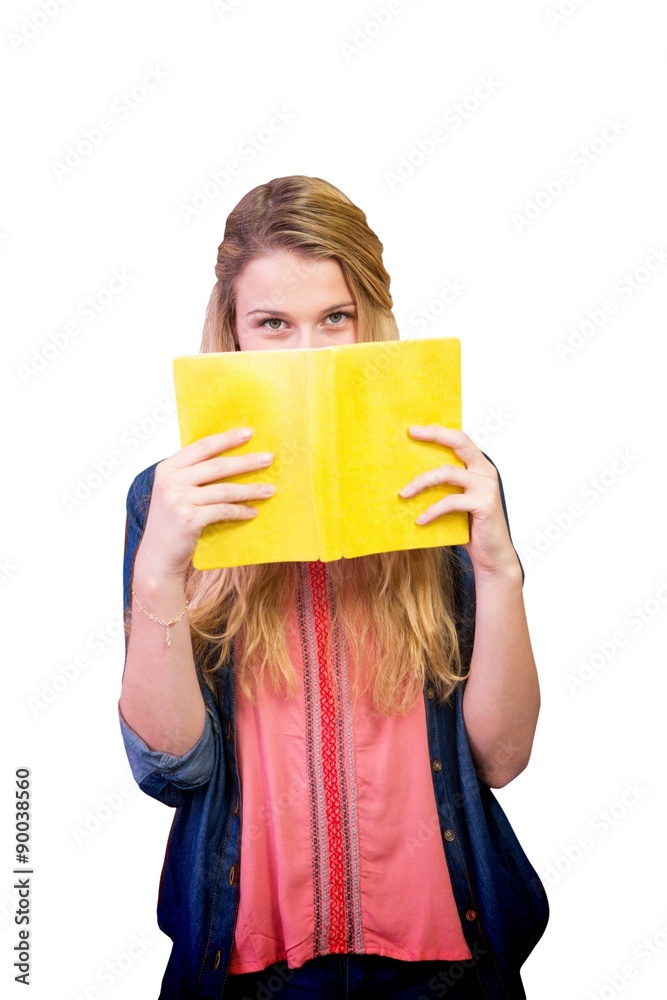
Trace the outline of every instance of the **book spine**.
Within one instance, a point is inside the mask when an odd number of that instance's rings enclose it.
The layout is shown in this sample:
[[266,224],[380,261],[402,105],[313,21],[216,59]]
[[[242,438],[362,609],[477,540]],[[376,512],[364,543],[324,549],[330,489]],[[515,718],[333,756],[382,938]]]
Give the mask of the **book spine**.
[[342,558],[341,537],[338,464],[339,460],[336,432],[335,352],[327,350],[312,350],[307,352],[307,384],[309,432],[310,441],[313,502],[318,544],[318,558],[324,562]]

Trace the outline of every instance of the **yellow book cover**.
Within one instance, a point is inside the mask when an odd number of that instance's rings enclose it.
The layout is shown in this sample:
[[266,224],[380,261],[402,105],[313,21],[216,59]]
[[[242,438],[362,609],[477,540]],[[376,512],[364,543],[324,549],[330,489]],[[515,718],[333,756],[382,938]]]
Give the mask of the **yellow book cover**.
[[244,501],[259,510],[252,520],[218,522],[203,529],[192,560],[196,569],[208,569],[284,561],[329,561],[387,551],[463,544],[469,540],[468,513],[450,512],[421,527],[414,520],[434,501],[461,488],[444,484],[427,487],[414,497],[403,499],[397,492],[417,475],[445,464],[464,465],[452,450],[430,441],[420,441],[409,435],[408,426],[434,424],[461,429],[460,341],[456,338],[425,338],[308,349],[287,349],[210,353],[176,357],[172,363],[182,447],[201,437],[243,426],[254,428],[252,439],[224,452],[225,456],[268,450],[275,456],[270,467],[224,479],[229,482],[273,483],[277,492],[265,500]]

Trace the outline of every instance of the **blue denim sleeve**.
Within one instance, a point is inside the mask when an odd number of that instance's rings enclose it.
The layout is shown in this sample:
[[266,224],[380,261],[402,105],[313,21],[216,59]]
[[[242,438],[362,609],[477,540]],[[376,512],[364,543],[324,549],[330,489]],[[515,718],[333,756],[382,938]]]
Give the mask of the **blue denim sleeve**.
[[[169,805],[180,805],[184,800],[183,792],[200,786],[210,779],[215,759],[215,737],[218,729],[210,694],[203,686],[200,680],[206,711],[204,728],[196,744],[181,757],[151,749],[129,725],[118,708],[121,733],[132,774],[143,792]],[[135,477],[127,494],[127,510],[123,567],[123,598],[124,614],[128,616],[131,605],[131,583],[135,555],[143,533],[152,491],[156,463]],[[126,633],[126,652],[129,638]]]
[[127,615],[131,606],[131,582],[136,551],[141,540],[150,503],[153,486],[156,463],[137,475],[132,482],[128,491],[126,503],[126,517],[125,542],[123,564],[123,601],[124,613]]
[[119,708],[118,712],[122,736],[131,770],[137,784],[141,787],[145,786],[146,779],[150,774],[163,779],[181,789],[194,788],[203,784],[210,778],[214,763],[214,739],[210,713],[207,708],[203,732],[193,747],[180,757],[161,751],[151,750],[125,720]]

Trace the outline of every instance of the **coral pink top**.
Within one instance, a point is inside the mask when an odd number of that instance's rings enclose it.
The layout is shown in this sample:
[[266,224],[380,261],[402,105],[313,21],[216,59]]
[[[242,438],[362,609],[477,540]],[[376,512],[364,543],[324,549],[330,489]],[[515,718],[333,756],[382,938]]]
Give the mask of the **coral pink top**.
[[471,957],[455,905],[439,826],[429,758],[423,697],[407,715],[386,716],[373,711],[369,690],[352,704],[347,647],[341,627],[333,633],[333,683],[326,670],[326,644],[333,602],[325,563],[299,563],[299,585],[288,623],[288,648],[298,681],[297,697],[275,695],[267,684],[259,693],[254,707],[237,685],[237,735],[242,802],[240,901],[230,973],[255,972],[283,959],[294,969],[315,956],[336,953],[372,953],[403,960],[457,960]]

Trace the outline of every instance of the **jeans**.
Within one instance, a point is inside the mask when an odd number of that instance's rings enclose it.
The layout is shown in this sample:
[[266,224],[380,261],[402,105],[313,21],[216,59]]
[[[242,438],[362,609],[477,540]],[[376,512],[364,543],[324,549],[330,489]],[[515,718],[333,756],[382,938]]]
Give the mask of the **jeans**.
[[373,954],[337,954],[317,957],[308,961],[299,968],[289,969],[285,961],[276,963],[259,972],[228,975],[224,994],[225,1000],[291,1000],[295,998],[318,998],[322,1000],[338,1000],[343,997],[358,1000],[438,1000],[480,1000],[484,995],[480,988],[472,959],[457,961],[403,961]]

